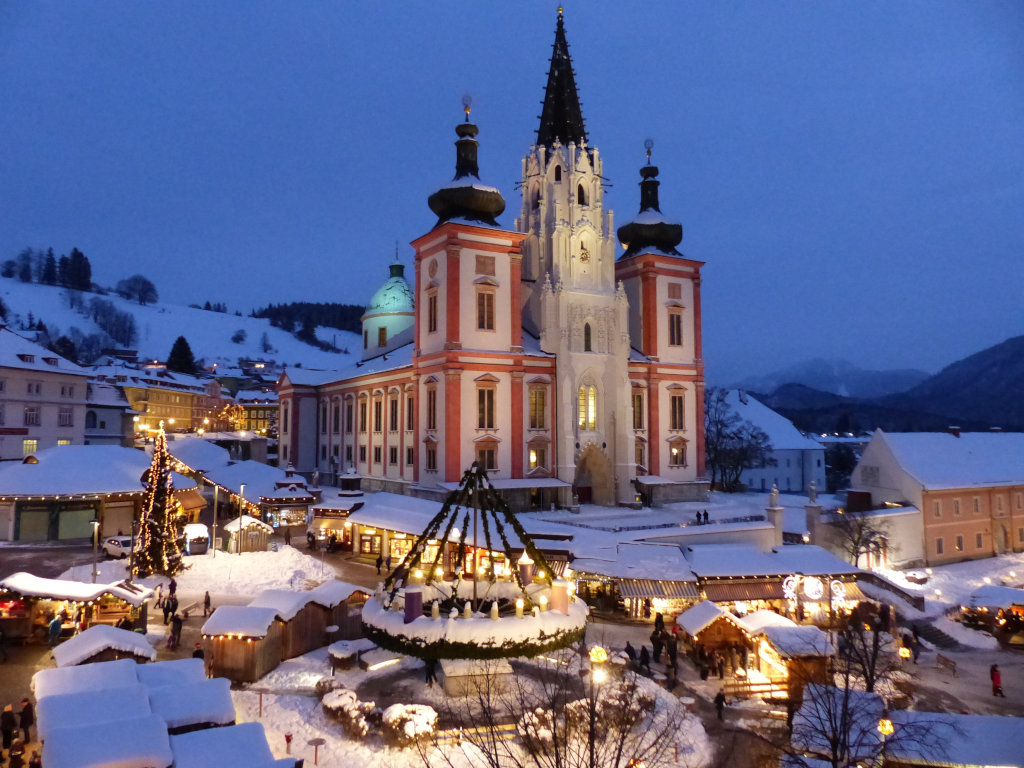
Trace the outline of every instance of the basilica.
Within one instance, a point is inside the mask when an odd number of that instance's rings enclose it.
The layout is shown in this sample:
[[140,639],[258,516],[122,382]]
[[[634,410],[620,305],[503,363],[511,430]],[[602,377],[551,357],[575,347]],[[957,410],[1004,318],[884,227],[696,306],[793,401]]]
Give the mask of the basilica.
[[368,303],[363,319],[362,360],[340,373],[290,369],[280,379],[280,462],[333,483],[358,475],[362,488],[438,499],[457,484],[466,468],[477,461],[515,509],[589,504],[634,506],[704,498],[708,489],[704,465],[703,364],[701,344],[701,263],[679,252],[683,228],[660,212],[658,168],[649,162],[641,168],[639,214],[615,232],[612,211],[605,207],[601,154],[588,138],[560,10],[537,138],[522,161],[521,208],[510,230],[498,222],[506,203],[498,190],[479,181],[477,128],[467,116],[456,128],[456,176],[427,200],[438,222],[414,241],[414,273],[409,282],[401,264],[390,264],[390,276]]

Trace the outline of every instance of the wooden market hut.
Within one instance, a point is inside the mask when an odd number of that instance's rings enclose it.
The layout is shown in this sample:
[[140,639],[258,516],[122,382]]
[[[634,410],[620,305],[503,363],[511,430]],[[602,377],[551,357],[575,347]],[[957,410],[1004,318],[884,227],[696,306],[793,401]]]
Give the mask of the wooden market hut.
[[701,646],[708,655],[713,651],[724,651],[734,646],[750,646],[748,629],[739,618],[710,601],[704,600],[676,617],[676,622],[682,631],[684,638],[695,648]]
[[311,590],[312,604],[320,609],[324,615],[325,627],[334,626],[338,627],[338,631],[330,636],[329,641],[341,639],[348,640],[362,637],[362,607],[371,595],[371,590],[334,579],[325,582]]
[[253,682],[277,667],[281,660],[283,625],[277,618],[277,611],[273,608],[228,605],[218,607],[202,627],[203,644],[207,669],[211,676],[225,677],[236,682]]
[[222,528],[227,535],[226,550],[233,553],[265,551],[269,550],[269,538],[274,532],[273,527],[268,524],[247,515],[241,515],[224,524]]
[[60,644],[53,649],[53,654],[58,667],[63,667],[122,659],[131,659],[139,663],[155,661],[158,654],[152,644],[139,633],[103,624],[96,624]]
[[116,625],[126,618],[133,628],[145,628],[147,620],[147,601],[153,590],[128,582],[97,584],[39,577],[25,572],[19,572],[0,580],[0,629],[7,640],[19,639],[24,641],[34,638],[40,641],[46,641],[48,624],[55,615],[63,615],[62,634],[71,634],[80,627],[87,628],[96,624]]
[[808,683],[826,684],[830,683],[829,666],[830,659],[835,656],[835,649],[827,634],[816,626],[791,624],[792,626],[767,626],[756,636],[755,657],[759,669],[766,677],[785,680],[786,693],[789,699],[796,702],[802,701],[804,688]]
[[313,603],[312,591],[299,592],[288,590],[264,590],[249,603],[249,607],[273,609],[276,623],[280,624],[281,646],[281,660],[288,659],[326,645],[326,618],[323,610]]

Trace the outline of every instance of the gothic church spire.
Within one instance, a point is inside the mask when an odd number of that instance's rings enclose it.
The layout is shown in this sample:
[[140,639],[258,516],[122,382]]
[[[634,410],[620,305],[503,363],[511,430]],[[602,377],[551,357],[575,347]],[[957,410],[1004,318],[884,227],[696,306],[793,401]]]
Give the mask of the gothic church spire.
[[573,143],[579,146],[586,142],[586,131],[563,22],[562,9],[559,7],[555,38],[539,129],[537,133],[537,146],[552,146],[556,140],[564,144]]

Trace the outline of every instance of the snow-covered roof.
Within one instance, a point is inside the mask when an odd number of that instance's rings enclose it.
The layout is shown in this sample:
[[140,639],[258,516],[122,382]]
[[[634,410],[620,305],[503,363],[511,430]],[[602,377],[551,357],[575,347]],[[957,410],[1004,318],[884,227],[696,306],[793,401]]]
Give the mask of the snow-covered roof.
[[206,673],[203,660],[194,658],[184,658],[141,665],[136,665],[136,672],[139,682],[151,689],[163,686],[177,686],[206,679]]
[[33,675],[31,686],[36,699],[40,701],[48,696],[68,694],[82,691],[111,689],[131,687],[139,682],[136,673],[137,662],[129,659],[67,667],[41,669]]
[[728,390],[726,394],[726,402],[740,418],[753,424],[767,434],[773,450],[811,450],[824,451],[823,447],[815,440],[806,437],[794,426],[792,422],[748,394],[739,390]]
[[201,523],[189,523],[184,526],[184,534],[186,538],[190,540],[200,538],[209,539],[210,535],[208,527]]
[[175,440],[170,440],[167,444],[168,450],[173,457],[195,471],[207,472],[214,469],[226,467],[230,464],[231,458],[228,450],[209,441],[195,437],[183,437],[175,436]]
[[277,617],[277,612],[276,608],[247,606],[227,605],[217,607],[202,628],[202,634],[212,636],[234,635],[242,637],[264,637]]
[[968,599],[966,606],[972,608],[1008,608],[1014,605],[1024,606],[1024,589],[1015,588],[996,585],[983,585],[973,590]]
[[364,505],[366,500],[362,494],[354,495],[348,495],[334,491],[325,491],[321,500],[311,505],[311,509],[315,512],[318,510],[333,510],[350,511],[355,507]]
[[810,683],[805,688],[802,706],[794,716],[792,732],[792,744],[799,749],[820,754],[832,754],[829,740],[832,736],[831,729],[822,726],[833,721],[842,713],[846,724],[851,761],[873,758],[877,752],[880,735],[877,730],[878,723],[885,710],[885,704],[878,694],[853,689],[845,690],[840,688]]
[[820,576],[858,573],[862,570],[821,547],[814,545],[783,545],[773,548],[773,555],[783,568],[785,573],[795,573]]
[[941,765],[950,767],[983,766],[1024,767],[1024,730],[1020,717],[992,715],[970,715],[909,710],[892,711],[890,716],[896,728],[916,729],[922,736],[914,737],[907,730],[907,738],[894,737],[886,746],[887,757],[898,763],[907,764]]
[[798,626],[767,626],[759,633],[765,636],[780,654],[785,658],[797,658],[807,656],[830,656],[835,654],[835,649],[827,634],[818,627],[811,625],[802,625]]
[[579,558],[572,562],[573,570],[602,575],[614,578],[645,579],[673,581],[696,582],[696,577],[678,546],[669,544],[622,543],[617,546],[617,556],[613,559]]
[[149,700],[144,686],[136,683],[125,687],[82,691],[49,696],[38,700],[37,713],[39,734],[42,740],[47,740],[54,729],[124,720],[129,720],[140,715],[150,715]]
[[26,339],[4,326],[0,326],[0,367],[72,375],[87,376],[89,372],[40,345]]
[[101,624],[96,624],[54,647],[53,654],[58,667],[64,667],[76,665],[95,655],[108,649],[113,649],[154,661],[158,653],[142,634],[112,626]]
[[[208,469],[205,474],[207,480],[235,494],[239,493],[241,486],[245,485],[245,499],[249,502],[256,502],[259,498],[270,496],[276,492],[279,482],[284,482],[291,479],[285,470],[252,460],[246,460],[227,466],[222,466]],[[302,477],[294,477],[297,483],[303,483]]]
[[751,545],[739,544],[708,544],[687,546],[683,551],[694,572],[701,577],[746,576],[779,576],[797,573],[816,576],[859,573],[860,569],[844,561],[820,547],[809,545],[783,545],[767,553]]
[[414,343],[410,342],[380,355],[360,361],[340,370],[321,371],[299,368],[290,368],[283,374],[291,384],[302,386],[320,386],[357,377],[381,373],[411,366]]
[[268,745],[263,724],[250,722],[231,726],[195,731],[170,737],[170,744],[174,757],[175,768],[220,768],[231,765],[244,766],[248,768],[293,768],[295,762],[294,757],[275,760]]
[[106,594],[110,594],[135,606],[139,606],[153,594],[153,590],[138,584],[128,584],[124,582],[105,584],[95,584],[62,579],[52,579],[40,577],[24,572],[18,572],[0,580],[0,588],[28,597],[38,597],[77,602],[86,602],[95,600]]
[[[151,458],[137,449],[111,445],[68,445],[44,449],[34,454],[37,463],[7,462],[0,468],[0,487],[4,496],[62,496],[125,493],[141,493],[144,489],[142,477],[151,464]],[[182,475],[173,472],[172,479],[175,490],[193,489],[197,483]]]
[[793,627],[798,626],[795,622],[773,611],[765,609],[761,609],[744,615],[741,620],[744,626],[752,633],[756,633],[761,631],[768,627]]
[[169,768],[173,760],[166,724],[160,717],[151,714],[127,720],[52,729],[43,746],[42,759],[47,768]]
[[131,407],[121,388],[113,385],[92,381],[89,385],[87,392],[87,404],[91,407],[111,407],[127,410]]
[[371,590],[336,579],[332,579],[324,582],[309,592],[312,601],[322,606],[331,608],[342,603],[354,594],[360,592],[369,595]]
[[413,291],[403,276],[392,276],[377,290],[366,307],[364,316],[383,313],[412,313],[414,309]]
[[738,624],[737,618],[714,603],[706,600],[691,607],[675,618],[678,626],[692,636],[696,635],[719,618],[725,617]]
[[240,527],[244,528],[255,526],[263,529],[269,533],[273,533],[273,527],[266,523],[250,516],[246,515],[242,515],[234,518],[222,526],[222,529],[229,532],[234,532],[238,531]]
[[208,723],[219,725],[227,725],[233,723],[236,717],[234,705],[230,693],[230,680],[219,677],[211,679],[205,679],[180,685],[163,686],[149,690],[148,701],[153,712],[163,718],[169,728],[177,728]]
[[249,602],[249,607],[270,608],[276,611],[277,617],[284,621],[291,621],[307,605],[314,600],[312,591],[302,592],[278,589],[269,589],[261,592]]
[[958,437],[951,433],[885,433],[878,429],[872,439],[881,439],[887,444],[899,465],[927,489],[935,490],[1024,484],[1024,433],[1001,432],[961,433]]
[[[570,487],[570,483],[557,478],[547,477],[538,477],[534,478],[488,478],[495,489],[501,490],[516,489],[547,488]],[[450,491],[459,488],[459,482],[439,482],[439,486]]]

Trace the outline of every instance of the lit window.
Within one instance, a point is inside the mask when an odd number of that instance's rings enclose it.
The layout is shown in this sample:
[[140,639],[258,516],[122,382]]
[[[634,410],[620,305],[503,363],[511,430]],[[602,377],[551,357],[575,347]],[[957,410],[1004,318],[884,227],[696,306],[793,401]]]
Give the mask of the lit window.
[[477,328],[481,330],[494,330],[495,326],[494,317],[494,293],[491,291],[480,290],[477,294],[478,313],[477,318]]
[[542,446],[536,446],[529,449],[529,470],[543,469],[546,468],[546,447]]
[[34,439],[25,439],[21,442],[23,443],[22,454],[24,458],[35,453],[38,449],[38,440]]
[[71,444],[71,441],[68,439],[60,439],[56,442],[57,446],[66,446]]
[[643,395],[640,393],[634,393],[632,399],[633,429],[643,429],[644,420],[643,417]]
[[964,539],[962,535],[958,535],[956,538],[956,544],[955,548],[957,552],[962,552],[964,548]]
[[530,429],[543,429],[546,425],[546,390],[540,388],[530,389]]
[[592,386],[580,386],[578,396],[578,427],[583,430],[592,431],[597,428],[597,394],[596,387]]
[[687,442],[684,440],[675,440],[669,443],[669,467],[683,467],[687,466]]

